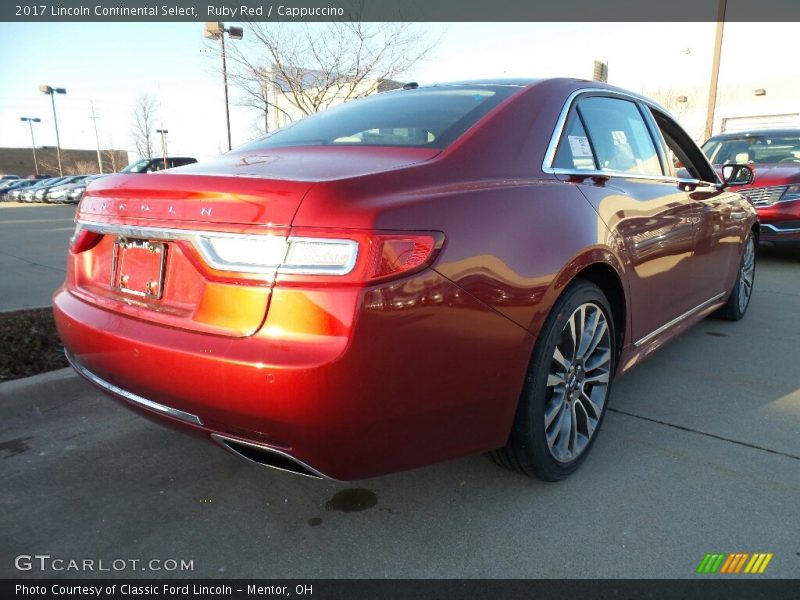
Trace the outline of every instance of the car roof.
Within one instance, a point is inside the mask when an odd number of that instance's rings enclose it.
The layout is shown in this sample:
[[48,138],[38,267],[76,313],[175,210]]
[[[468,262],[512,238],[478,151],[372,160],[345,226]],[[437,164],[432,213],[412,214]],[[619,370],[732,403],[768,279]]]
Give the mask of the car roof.
[[766,129],[752,130],[740,132],[721,133],[711,137],[706,141],[717,141],[731,139],[740,139],[750,137],[773,136],[800,136],[800,129],[794,128],[796,129]]
[[542,79],[526,78],[499,78],[497,79],[469,80],[446,82],[439,82],[431,84],[421,85],[420,88],[434,87],[457,86],[465,86],[469,85],[476,86],[504,86],[525,87],[542,81]]
[[[168,161],[169,160],[184,159],[195,160],[194,157],[184,156],[175,156],[169,155],[166,157]],[[157,161],[164,160],[164,156],[160,156],[158,157],[152,157],[145,160],[153,161]]]
[[[452,86],[507,86],[524,88],[531,87],[544,82],[557,82],[569,84],[573,91],[584,90],[598,90],[621,94],[638,100],[669,114],[668,110],[652,99],[627,89],[621,88],[598,81],[572,77],[555,77],[553,78],[502,78],[435,83],[428,85],[420,85],[418,89]],[[397,89],[390,92],[401,92],[403,89]]]

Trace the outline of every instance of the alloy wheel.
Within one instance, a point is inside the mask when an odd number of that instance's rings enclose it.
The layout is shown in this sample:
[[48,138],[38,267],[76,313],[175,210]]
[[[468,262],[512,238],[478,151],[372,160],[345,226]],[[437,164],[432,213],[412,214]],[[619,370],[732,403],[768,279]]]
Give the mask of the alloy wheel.
[[603,413],[609,389],[612,359],[611,335],[605,313],[597,304],[590,302],[576,308],[565,325],[554,350],[546,385],[544,420],[546,442],[551,455],[558,461],[564,463],[572,462],[585,450],[593,436]]
[[744,312],[748,305],[752,293],[755,269],[755,245],[752,235],[746,240],[740,271],[738,284],[739,288],[738,293],[738,307],[740,312]]

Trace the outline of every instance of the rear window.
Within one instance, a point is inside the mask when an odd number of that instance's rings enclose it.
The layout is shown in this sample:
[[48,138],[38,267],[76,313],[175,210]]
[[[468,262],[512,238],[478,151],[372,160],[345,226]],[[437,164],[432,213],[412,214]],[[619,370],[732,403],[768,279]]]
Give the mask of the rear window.
[[502,101],[521,89],[516,87],[500,86],[447,86],[386,92],[343,104],[305,118],[262,139],[246,144],[239,148],[245,150],[297,146],[377,146],[445,148]]
[[747,163],[757,164],[794,163],[800,162],[800,135],[765,135],[717,140],[709,140],[703,145],[702,149],[712,164]]

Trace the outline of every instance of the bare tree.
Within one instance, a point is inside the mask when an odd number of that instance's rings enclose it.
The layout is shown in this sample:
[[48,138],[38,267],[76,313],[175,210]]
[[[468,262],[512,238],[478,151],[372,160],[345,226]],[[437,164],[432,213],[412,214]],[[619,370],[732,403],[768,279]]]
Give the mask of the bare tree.
[[71,174],[78,175],[87,175],[96,174],[98,171],[98,165],[96,161],[82,160],[75,160],[72,165]]
[[101,151],[102,161],[105,174],[106,172],[115,173],[117,172],[128,164],[128,152],[125,150],[116,150],[113,136],[109,136],[108,139],[107,148]]
[[228,53],[233,67],[230,78],[241,93],[240,103],[260,111],[267,127],[269,111],[289,113],[275,102],[277,97],[303,115],[315,113],[335,103],[344,102],[400,85],[395,81],[428,55],[439,40],[428,40],[423,32],[411,23],[336,22],[323,24],[295,23],[248,23],[242,44],[230,44]]
[[146,158],[153,156],[154,150],[153,151],[154,130],[156,122],[156,115],[158,108],[158,102],[151,94],[142,94],[137,100],[133,109],[131,128],[131,136],[137,152],[141,157]]

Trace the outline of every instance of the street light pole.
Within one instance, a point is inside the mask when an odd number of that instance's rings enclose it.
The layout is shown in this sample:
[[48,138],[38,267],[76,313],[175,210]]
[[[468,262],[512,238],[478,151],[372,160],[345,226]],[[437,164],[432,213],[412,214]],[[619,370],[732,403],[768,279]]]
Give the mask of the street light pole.
[[229,108],[229,97],[224,33],[227,33],[230,39],[235,40],[241,40],[243,37],[243,29],[240,27],[226,27],[223,22],[206,22],[204,36],[210,39],[218,39],[221,43],[221,55],[223,76],[226,120],[228,149],[232,150]]
[[89,118],[93,120],[96,140],[97,156],[99,171],[100,174],[103,174],[103,168],[99,140],[97,125],[97,120],[100,118],[95,115],[94,105],[93,101],[90,101],[92,116]]
[[32,150],[35,169],[35,173],[38,177],[39,174],[38,165],[36,154],[34,135],[32,125],[34,123],[40,123],[42,119],[38,118],[23,117],[19,119],[23,122],[28,122],[31,136]]
[[230,126],[229,103],[229,97],[225,48],[225,39],[223,34],[220,37],[224,87],[226,122],[227,133],[228,149],[231,151],[232,147]]
[[63,170],[61,152],[60,142],[54,98],[55,94],[66,94],[66,88],[54,88],[48,85],[40,85],[39,88],[41,92],[50,96],[51,98],[57,145],[57,154],[59,170],[60,175],[63,176]]
[[158,133],[161,135],[162,149],[164,169],[168,169],[167,158],[167,150],[166,135],[169,131],[165,129],[156,129],[156,133]]
[[716,32],[711,78],[708,101],[707,117],[704,134],[705,139],[709,139],[712,136],[715,110],[717,99],[717,92],[721,54],[727,0],[719,0],[718,17]]

